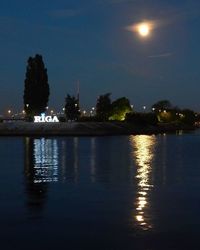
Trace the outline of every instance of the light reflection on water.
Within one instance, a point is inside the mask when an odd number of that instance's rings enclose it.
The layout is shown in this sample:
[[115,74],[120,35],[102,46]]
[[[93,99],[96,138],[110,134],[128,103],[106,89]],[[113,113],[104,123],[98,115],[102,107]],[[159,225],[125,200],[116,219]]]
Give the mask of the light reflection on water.
[[[34,139],[26,138],[26,161],[28,161],[28,166],[27,170],[33,167],[34,176],[33,174],[33,182],[35,183],[56,182],[58,181],[58,149],[57,140],[55,139],[43,139],[45,138],[38,139]],[[30,166],[30,162],[32,162],[34,166]]]
[[80,165],[79,158],[79,138],[75,137],[76,138],[70,138],[70,140],[61,140],[59,145],[60,169],[59,168],[60,173],[60,177],[59,181],[66,182],[67,179],[70,179],[77,183],[79,178],[79,163]]
[[[69,140],[61,140],[60,143],[58,139],[33,138],[26,138],[25,145],[26,145],[25,162],[26,175],[31,186],[32,193],[36,193],[39,192],[45,188],[46,192],[47,186],[43,185],[46,183],[71,180],[75,183],[79,183],[79,178],[81,174],[80,163],[80,151],[79,138],[73,138]],[[147,210],[150,206],[150,199],[148,198],[149,194],[153,187],[152,178],[151,178],[156,140],[156,136],[137,135],[139,136],[129,136],[132,159],[136,168],[136,174],[135,176],[137,185],[136,190],[137,190],[134,202],[134,223],[146,230],[152,228],[151,217]],[[100,172],[98,172],[99,166],[96,161],[98,160],[97,155],[98,157],[96,138],[90,138],[87,150],[90,156],[88,159],[88,176],[91,183],[95,184],[97,179],[100,180],[99,176]],[[40,184],[43,186],[36,186]]]
[[73,143],[73,148],[74,162],[74,166],[75,178],[75,182],[79,181],[78,180],[79,163],[78,150],[79,139],[78,138],[74,138]]
[[[62,249],[63,245],[73,249],[131,249],[159,250],[180,249],[195,249],[193,242],[199,243],[199,235],[200,221],[199,217],[200,161],[199,153],[200,143],[199,135],[189,135],[178,136],[174,135],[109,137],[83,137],[79,138],[69,137],[47,138],[43,139],[35,138],[2,138],[0,143],[1,159],[1,198],[1,224],[3,229],[1,233],[1,239],[6,245],[15,239],[14,245],[20,245],[21,249],[36,249],[39,245],[44,249],[52,247]],[[189,245],[185,246],[182,240],[187,240]],[[15,249],[11,247],[2,249]],[[37,241],[34,240],[37,234]]]
[[57,182],[58,180],[58,149],[57,140],[46,139],[42,138],[43,139],[35,139],[34,142],[34,153],[35,165],[34,167],[36,171],[35,175],[35,179],[34,181],[35,183],[42,182]]
[[154,154],[154,150],[156,143],[156,137],[154,136],[140,135],[136,136],[131,136],[130,139],[132,150],[133,159],[134,159],[137,170],[136,178],[137,180],[137,195],[135,203],[136,204],[136,208],[135,215],[134,217],[137,223],[144,229],[149,229],[153,226],[149,217],[147,213],[146,214],[146,209],[150,206],[150,202],[148,198],[150,192],[153,187],[153,184],[151,178],[152,171],[153,165]]
[[96,181],[96,138],[91,138],[91,153],[90,166],[91,166],[90,168],[91,182],[95,183]]

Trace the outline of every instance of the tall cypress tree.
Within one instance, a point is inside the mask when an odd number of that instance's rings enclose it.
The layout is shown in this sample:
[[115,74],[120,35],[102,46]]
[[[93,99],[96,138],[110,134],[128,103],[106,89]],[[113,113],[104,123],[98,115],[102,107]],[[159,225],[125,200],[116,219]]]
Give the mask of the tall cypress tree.
[[45,67],[42,56],[37,54],[36,53],[35,57],[29,57],[28,62],[28,64],[26,70],[26,75],[23,100],[24,98],[24,109],[27,115],[30,116],[36,115],[40,114],[45,111],[48,103],[50,91],[49,88],[47,70]]

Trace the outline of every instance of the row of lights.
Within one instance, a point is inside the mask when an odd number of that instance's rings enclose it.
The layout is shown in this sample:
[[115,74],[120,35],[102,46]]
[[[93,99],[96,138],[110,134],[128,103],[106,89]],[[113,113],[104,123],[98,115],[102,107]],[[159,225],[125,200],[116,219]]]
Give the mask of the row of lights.
[[[184,117],[185,116],[181,113],[176,113],[176,116]],[[159,113],[164,112],[162,113],[167,113],[167,110],[159,110]],[[155,108],[152,108],[152,111],[155,111]],[[197,114],[194,115],[197,116]]]
[[[92,107],[91,111],[89,112],[92,113],[95,111],[95,107]],[[143,110],[145,111],[147,107],[145,106],[143,106]],[[9,109],[8,112],[10,114],[13,112]],[[63,106],[62,111],[65,111],[65,109]],[[54,110],[49,111],[52,113],[54,113]],[[155,108],[152,108],[152,111],[155,111]],[[25,112],[23,109],[22,113],[25,114]],[[50,107],[46,107],[46,110],[50,109],[48,108]],[[84,109],[83,113],[87,113]],[[165,113],[168,111],[164,110],[163,112],[164,112]],[[76,108],[78,104],[75,104],[75,106]],[[132,110],[133,109],[133,105],[131,105]],[[162,112],[162,111],[162,110],[159,110],[159,112]]]
[[[9,109],[7,112],[8,114],[12,114],[13,112]],[[21,110],[23,111],[20,113],[18,114],[25,114],[26,113],[25,110]],[[52,115],[54,112],[53,110],[50,111]]]
[[[95,111],[95,108],[93,106],[90,112],[92,115]],[[11,109],[10,109],[6,112],[10,115],[13,113]],[[25,110],[21,110],[23,111],[20,113],[18,114],[25,114],[26,113]],[[84,115],[88,112],[85,110],[82,111]],[[50,113],[53,114],[54,112],[54,110],[51,110]],[[64,106],[62,109],[63,113],[65,110]],[[50,107],[46,107],[46,110],[50,109],[48,108]],[[75,104],[76,108],[78,104]]]
[[[90,114],[94,114],[95,110],[95,107],[92,107],[91,111],[89,112]],[[160,108],[159,112],[161,113],[162,112],[167,113],[167,111],[165,110],[161,110]],[[84,110],[81,112],[85,115],[88,113],[86,112],[88,111]],[[146,111],[147,107],[145,106],[143,106],[143,110]],[[13,113],[12,112],[9,108],[8,113],[9,114]],[[54,110],[51,110],[50,113],[53,114],[54,112]],[[65,110],[64,106],[62,109],[63,113]],[[176,115],[180,115],[180,116],[183,114],[176,113]],[[22,114],[25,114],[25,110],[24,111],[23,109]],[[153,113],[155,110],[155,108],[152,108]],[[132,110],[134,106],[132,104],[131,106]],[[26,104],[26,105],[28,109],[29,104]],[[79,106],[77,105],[79,104],[75,104],[75,107]],[[46,109],[47,110],[50,108],[47,106]]]

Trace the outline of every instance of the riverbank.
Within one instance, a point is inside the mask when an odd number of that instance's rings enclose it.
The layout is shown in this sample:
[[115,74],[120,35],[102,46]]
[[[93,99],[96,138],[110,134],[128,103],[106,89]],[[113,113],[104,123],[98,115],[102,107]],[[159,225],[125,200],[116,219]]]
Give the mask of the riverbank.
[[34,123],[19,121],[14,122],[2,123],[0,125],[0,136],[99,136],[116,135],[120,135],[155,134],[170,133],[174,133],[179,130],[189,131],[196,129],[192,126],[185,126],[169,125],[147,126],[137,126],[131,123],[121,122],[79,122],[57,123]]

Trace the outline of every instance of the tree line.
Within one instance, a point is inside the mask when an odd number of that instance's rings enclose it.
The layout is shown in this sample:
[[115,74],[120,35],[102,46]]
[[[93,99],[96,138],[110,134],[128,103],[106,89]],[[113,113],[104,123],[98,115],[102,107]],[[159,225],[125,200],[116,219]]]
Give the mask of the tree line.
[[[182,110],[177,107],[172,105],[169,100],[162,100],[152,105],[151,112],[147,113],[142,112],[142,113],[135,112],[130,104],[130,101],[125,97],[118,98],[117,100],[111,101],[111,93],[106,93],[98,97],[95,110],[95,116],[91,117],[81,117],[79,98],[68,94],[65,99],[65,121],[83,121],[88,120],[95,121],[124,121],[133,122],[137,124],[143,125],[147,124],[154,125],[158,123],[180,123],[193,124],[200,118],[194,111],[187,109]],[[24,84],[24,93],[23,97],[24,103],[24,108],[27,118],[30,119],[35,115],[39,115],[47,111],[47,109],[50,93],[50,87],[49,87],[47,70],[45,66],[41,55],[36,54],[35,57],[29,57],[27,62],[26,73]]]

